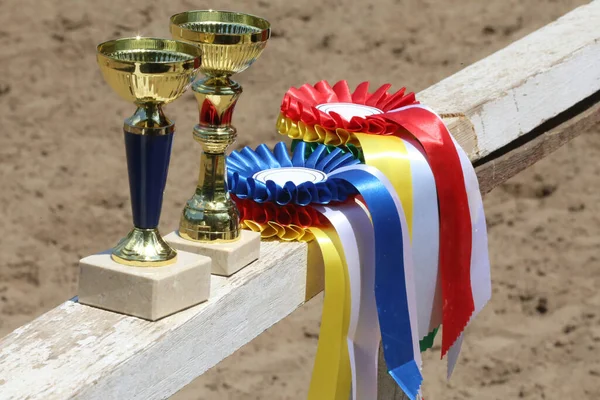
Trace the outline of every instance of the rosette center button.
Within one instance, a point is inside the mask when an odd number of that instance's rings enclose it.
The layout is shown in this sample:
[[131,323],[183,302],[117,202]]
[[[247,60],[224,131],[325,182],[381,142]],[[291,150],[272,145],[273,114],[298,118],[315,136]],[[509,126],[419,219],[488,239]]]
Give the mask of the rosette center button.
[[350,121],[354,117],[364,118],[368,116],[375,115],[384,113],[383,111],[377,108],[369,106],[358,104],[343,102],[338,102],[336,103],[328,103],[320,104],[316,106],[317,109],[328,114],[334,112],[341,116],[341,117],[347,121]]
[[253,175],[252,178],[258,181],[266,184],[268,181],[272,181],[279,186],[282,187],[288,182],[293,182],[296,186],[308,182],[316,183],[325,181],[327,178],[327,174],[321,171],[315,169],[300,167],[284,167],[282,168],[274,168],[258,172]]

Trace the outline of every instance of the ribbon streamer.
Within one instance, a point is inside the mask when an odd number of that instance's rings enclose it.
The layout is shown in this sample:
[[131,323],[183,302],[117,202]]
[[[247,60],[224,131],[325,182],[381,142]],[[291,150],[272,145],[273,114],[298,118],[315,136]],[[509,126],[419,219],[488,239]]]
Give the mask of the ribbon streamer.
[[417,139],[425,151],[435,179],[439,201],[440,235],[440,251],[439,251],[443,301],[442,358],[451,346],[457,340],[467,324],[474,310],[470,276],[470,265],[472,238],[471,221],[461,163],[450,134],[441,119],[434,113],[422,107],[413,105],[402,108],[386,114],[385,118],[394,122],[405,129]]
[[348,347],[346,340],[350,319],[350,297],[346,261],[338,235],[332,227],[311,228],[323,255],[325,270],[325,293],[322,317],[316,356],[307,400],[348,400],[351,392],[351,374]]
[[[491,279],[488,249],[487,231],[482,198],[475,170],[466,153],[451,135],[452,144],[455,148],[460,161],[467,197],[471,226],[470,282],[472,300],[473,298],[474,309],[467,323],[474,319],[491,298]],[[463,332],[459,336],[448,350],[448,370],[447,375],[449,379],[457,362],[463,340]],[[402,109],[418,108],[429,112],[443,124],[441,117],[424,105],[411,105]]]
[[488,243],[486,222],[482,198],[476,173],[473,166],[464,150],[454,140],[464,173],[469,206],[472,223],[473,248],[471,260],[471,285],[473,289],[473,297],[475,309],[472,318],[476,316],[490,300],[492,292],[491,283],[491,273],[488,250]]
[[[491,282],[491,271],[488,250],[488,243],[486,222],[482,198],[476,173],[473,166],[464,150],[459,146],[457,142],[453,139],[459,155],[464,175],[472,224],[471,281],[472,294],[474,302],[474,311],[469,323],[475,318],[491,298],[492,293]],[[459,338],[448,351],[448,356],[447,377],[450,378],[453,372],[459,356],[462,345],[463,334]]]
[[442,291],[439,273],[439,225],[437,192],[434,177],[430,167],[418,143],[411,139],[402,137],[404,142],[411,165],[413,213],[412,251],[415,270],[415,286],[417,294],[417,317],[419,337],[421,341],[421,352],[432,346],[436,330],[442,322]]
[[375,233],[376,272],[375,281],[375,294],[386,364],[391,375],[411,400],[415,400],[422,381],[420,370],[421,360],[419,349],[416,316],[416,305],[411,251],[406,223],[401,204],[393,187],[387,178],[375,168],[363,165],[340,168],[329,177],[344,180],[354,186],[361,195],[370,211]]
[[351,307],[350,320],[347,338],[352,376],[353,400],[372,399],[377,399],[377,366],[380,335],[375,300],[372,294],[375,282],[375,242],[373,226],[367,210],[356,203],[350,203],[342,205],[316,207],[331,223],[338,234],[346,256],[351,297]]
[[365,156],[365,163],[378,169],[389,179],[393,186],[401,201],[405,215],[410,236],[412,237],[413,205],[413,192],[411,174],[411,165],[407,150],[402,139],[393,136],[387,137],[372,135],[361,133],[354,133],[360,144]]
[[[433,174],[425,157],[418,149],[420,145],[411,138],[405,137],[366,135],[362,133],[355,133],[364,153],[366,163],[378,169],[389,179],[400,199],[406,217],[409,234],[412,239],[412,253],[416,273],[415,282],[417,301],[417,315],[419,339],[425,339],[441,322],[441,288],[438,284],[439,227],[437,195]],[[421,345],[421,350],[429,348],[433,340],[429,340]]]

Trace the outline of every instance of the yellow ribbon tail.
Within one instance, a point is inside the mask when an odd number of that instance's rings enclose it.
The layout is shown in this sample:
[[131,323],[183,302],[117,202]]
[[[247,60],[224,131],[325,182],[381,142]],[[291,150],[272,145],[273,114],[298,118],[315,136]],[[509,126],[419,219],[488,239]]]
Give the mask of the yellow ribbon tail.
[[325,293],[319,338],[311,382],[308,395],[308,400],[349,400],[351,392],[351,371],[347,340],[350,318],[350,292],[348,272],[342,245],[335,229],[328,227],[310,229],[320,247],[325,267]]
[[374,167],[381,171],[390,181],[398,195],[406,218],[409,234],[412,240],[413,206],[413,190],[410,159],[406,146],[400,137],[393,136],[384,136],[361,133],[354,133],[354,136],[362,148],[366,164]]

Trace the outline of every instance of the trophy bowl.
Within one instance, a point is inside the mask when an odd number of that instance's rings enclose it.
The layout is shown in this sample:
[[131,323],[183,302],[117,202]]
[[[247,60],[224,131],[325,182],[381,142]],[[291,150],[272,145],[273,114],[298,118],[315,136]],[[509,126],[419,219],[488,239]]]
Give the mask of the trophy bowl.
[[196,46],[174,40],[136,37],[113,40],[97,45],[97,61],[104,78],[111,88],[124,99],[136,104],[137,108],[134,114],[123,122],[134,228],[112,251],[113,260],[124,265],[137,266],[161,266],[176,262],[177,253],[163,239],[158,231],[158,227],[167,175],[175,124],[164,115],[162,105],[173,101],[183,94],[197,75],[201,62],[201,50]]
[[97,60],[104,78],[114,91],[124,99],[137,104],[142,103],[158,103],[165,104],[173,101],[182,95],[192,82],[198,72],[201,53],[195,46],[173,40],[134,37],[114,40],[103,43],[98,46]]
[[204,10],[183,12],[172,16],[170,27],[172,38],[193,43],[201,48],[203,60],[201,69],[204,74],[210,76],[227,76],[244,71],[258,58],[264,49],[270,36],[270,23],[262,18],[247,14],[226,11]]

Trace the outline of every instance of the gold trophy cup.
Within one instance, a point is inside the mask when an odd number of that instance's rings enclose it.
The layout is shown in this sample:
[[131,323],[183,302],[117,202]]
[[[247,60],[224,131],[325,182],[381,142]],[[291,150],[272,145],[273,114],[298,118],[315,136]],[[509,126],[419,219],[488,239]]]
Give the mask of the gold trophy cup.
[[207,76],[193,83],[192,89],[198,102],[200,114],[198,124],[194,127],[193,138],[201,144],[203,153],[197,187],[193,197],[187,201],[180,220],[179,235],[185,239],[201,242],[229,242],[237,240],[240,235],[239,213],[227,190],[226,155],[226,148],[236,140],[236,129],[231,126],[232,115],[237,100],[242,92],[242,87],[230,78],[233,74],[244,71],[260,56],[270,36],[270,24],[262,18],[240,13],[208,10],[209,11],[190,11],[171,16],[170,27],[172,38],[195,44],[202,52],[202,62],[201,71]]
[[118,95],[138,106],[136,112],[124,121],[124,131],[128,168],[134,228],[112,251],[112,259],[121,264],[133,266],[160,266],[175,263],[177,254],[163,239],[157,229],[159,221],[175,125],[163,113],[162,106],[173,101],[183,94],[193,81],[199,71],[201,50],[196,46],[173,40],[137,37],[114,40],[100,44],[97,49],[97,61],[105,80]]
[[163,112],[162,106],[177,99],[191,84],[199,71],[201,51],[197,46],[172,40],[136,37],[114,40],[100,44],[97,49],[97,61],[105,80],[118,95],[138,106],[135,113],[124,121],[124,134],[134,228],[113,250],[88,256],[80,260],[79,303],[154,321],[207,300],[210,294],[211,258],[184,251],[175,252],[160,235],[158,228],[175,126]]

